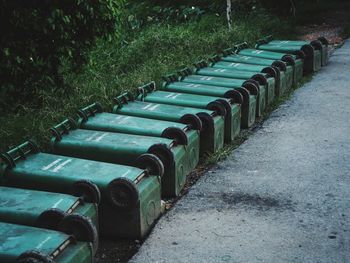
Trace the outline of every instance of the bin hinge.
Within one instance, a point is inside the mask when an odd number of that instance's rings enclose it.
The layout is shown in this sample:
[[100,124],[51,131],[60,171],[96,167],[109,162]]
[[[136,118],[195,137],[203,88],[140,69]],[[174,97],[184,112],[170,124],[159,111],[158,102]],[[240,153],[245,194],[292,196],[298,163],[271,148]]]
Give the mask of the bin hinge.
[[63,135],[66,134],[68,134],[70,130],[78,129],[77,128],[77,124],[74,119],[70,118],[67,118],[67,119],[55,126],[50,129],[50,131],[55,138],[55,139],[59,141],[61,140]]
[[248,48],[248,44],[247,42],[243,42],[243,43],[238,44],[234,46],[234,50],[236,54],[237,53],[242,50]]
[[116,110],[122,108],[124,104],[128,104],[129,101],[134,101],[135,99],[134,95],[130,92],[125,92],[118,96],[113,99],[116,105],[113,108],[113,112],[116,112]]
[[215,63],[216,63],[220,61],[221,60],[221,56],[219,55],[215,55],[211,56],[208,60],[210,61],[208,62]]
[[163,75],[162,80],[167,84],[178,81],[178,75],[176,74],[169,74],[164,76]]
[[182,79],[187,76],[192,75],[193,73],[192,69],[188,68],[190,67],[186,67],[176,72],[178,73],[178,74],[181,78]]
[[144,98],[148,95],[146,94],[151,93],[155,91],[156,89],[156,83],[153,81],[137,88],[137,94],[140,95],[141,95],[140,100],[143,101],[144,101]]
[[196,69],[200,69],[203,68],[208,67],[208,63],[204,60],[201,60],[193,64],[194,65]]
[[0,155],[2,160],[7,164],[9,168],[12,168],[16,166],[15,162],[20,159],[25,159],[27,155],[31,154],[32,153],[36,153],[40,152],[38,145],[34,142],[30,140],[28,140],[20,145]]
[[231,55],[235,53],[235,48],[229,48],[222,50],[222,54],[223,56],[227,56]]
[[257,40],[256,42],[257,46],[269,43],[272,39],[272,35],[269,35],[267,36]]
[[78,109],[78,114],[81,119],[82,122],[86,122],[90,116],[95,116],[96,113],[101,113],[103,112],[102,105],[98,102],[96,102],[86,107],[79,110]]

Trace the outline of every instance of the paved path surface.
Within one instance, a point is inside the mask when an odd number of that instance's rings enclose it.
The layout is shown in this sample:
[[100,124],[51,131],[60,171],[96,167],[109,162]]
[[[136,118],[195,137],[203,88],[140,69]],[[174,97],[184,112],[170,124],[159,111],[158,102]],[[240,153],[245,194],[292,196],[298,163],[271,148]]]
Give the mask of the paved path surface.
[[175,207],[172,211],[162,218],[148,239],[130,262],[177,262],[306,262],[350,262],[350,40],[343,47],[335,52],[331,58],[329,65],[321,70],[310,83],[299,89],[288,102],[275,111],[259,130],[234,152],[229,158],[207,173]]

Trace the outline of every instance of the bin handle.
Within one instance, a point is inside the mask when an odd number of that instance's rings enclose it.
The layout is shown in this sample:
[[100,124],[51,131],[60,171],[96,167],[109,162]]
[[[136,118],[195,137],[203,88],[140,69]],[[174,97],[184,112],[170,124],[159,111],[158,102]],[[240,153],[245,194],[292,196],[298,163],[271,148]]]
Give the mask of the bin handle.
[[256,47],[259,47],[261,45],[268,44],[268,43],[265,38],[261,38],[263,39],[258,39],[256,42]]
[[86,107],[79,110],[78,109],[78,113],[79,117],[81,117],[83,122],[86,122],[90,116],[95,116],[96,113],[100,113],[103,112],[102,105],[98,102],[96,102],[92,104],[87,106]]
[[210,61],[208,62],[214,63],[219,62],[221,60],[221,56],[217,54],[212,56],[208,59]]
[[231,55],[235,53],[235,48],[227,48],[223,50],[222,51],[223,56],[226,56]]
[[70,118],[67,118],[67,119],[60,123],[50,129],[50,131],[55,138],[59,141],[61,140],[63,135],[65,134],[69,134],[69,131],[72,130],[77,129],[77,124],[74,119]]
[[144,101],[144,98],[148,95],[146,94],[151,93],[155,91],[156,89],[156,85],[155,81],[153,81],[137,88],[137,91],[138,95],[142,95],[141,96],[140,100],[143,101]]
[[0,155],[1,159],[7,164],[9,168],[13,168],[16,166],[15,162],[20,159],[25,159],[28,154],[41,152],[38,146],[34,141],[30,140],[29,140],[25,142]]
[[194,65],[196,69],[200,69],[203,68],[208,67],[208,63],[204,60],[201,60],[193,64]]
[[192,68],[191,70],[189,67],[186,67],[182,69],[178,71],[177,70],[178,75],[182,78],[181,79],[185,77],[193,74]]
[[176,74],[167,74],[169,75],[162,76],[162,80],[167,84],[178,81],[178,75]]
[[237,53],[243,49],[244,49],[248,48],[248,44],[247,42],[243,42],[243,43],[238,44],[234,46],[234,52]]
[[321,43],[327,46],[329,45],[329,41],[323,36],[321,36],[317,39],[320,41],[321,41]]
[[268,35],[262,38],[257,40],[256,43],[258,46],[264,44],[268,44],[272,39],[272,35]]
[[118,109],[122,108],[124,104],[128,104],[129,101],[133,101],[135,100],[134,95],[130,92],[127,92],[123,93],[113,99],[116,104],[116,105],[113,109],[114,113],[116,109]]

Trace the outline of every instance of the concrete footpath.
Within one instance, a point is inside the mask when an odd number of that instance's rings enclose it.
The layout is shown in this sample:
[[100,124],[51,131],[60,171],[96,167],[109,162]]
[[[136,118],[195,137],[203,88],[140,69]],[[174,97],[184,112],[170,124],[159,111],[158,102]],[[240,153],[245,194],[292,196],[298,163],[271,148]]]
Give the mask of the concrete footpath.
[[330,59],[329,65],[321,70],[310,82],[295,92],[291,99],[274,112],[261,128],[227,158],[202,177],[186,196],[180,200],[170,212],[161,219],[148,239],[130,262],[154,263],[159,262],[173,263],[228,262],[350,262],[350,40],[340,49],[336,50]]

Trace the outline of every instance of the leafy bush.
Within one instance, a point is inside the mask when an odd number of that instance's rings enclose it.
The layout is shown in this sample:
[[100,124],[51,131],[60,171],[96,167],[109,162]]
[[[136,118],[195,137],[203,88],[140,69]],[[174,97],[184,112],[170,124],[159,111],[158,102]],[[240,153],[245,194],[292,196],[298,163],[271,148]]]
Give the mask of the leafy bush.
[[0,77],[1,81],[0,100],[0,110],[14,103],[23,103],[29,100],[36,105],[40,105],[40,96],[45,89],[63,88],[63,79],[60,73],[60,67],[62,58],[69,62],[72,69],[77,71],[84,60],[84,52],[93,45],[95,39],[104,36],[112,37],[119,22],[118,18],[122,9],[123,1],[117,0],[37,0],[0,0],[0,16],[1,30],[0,40],[1,52]]

